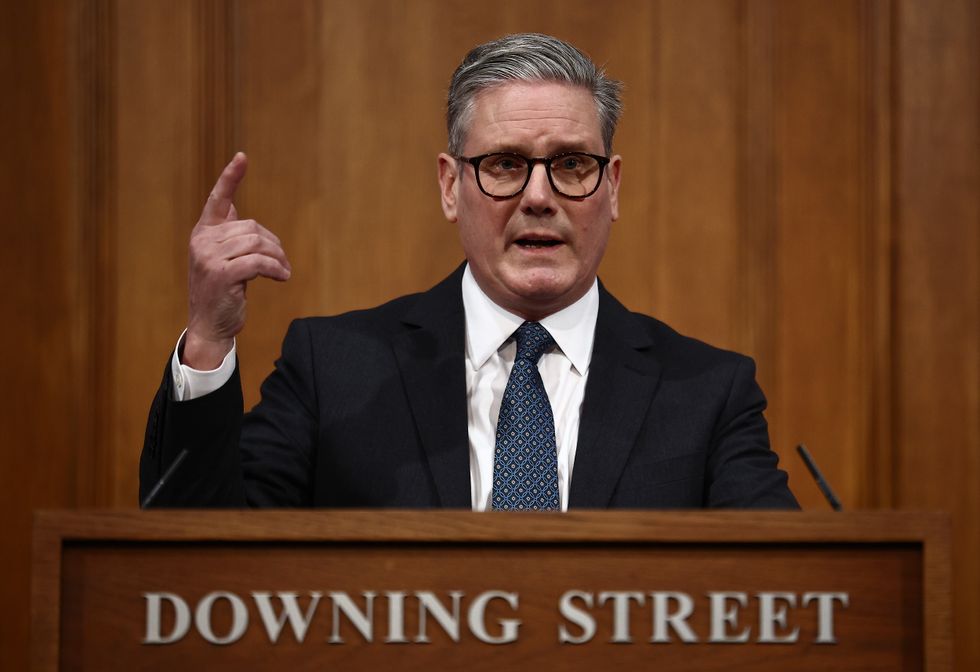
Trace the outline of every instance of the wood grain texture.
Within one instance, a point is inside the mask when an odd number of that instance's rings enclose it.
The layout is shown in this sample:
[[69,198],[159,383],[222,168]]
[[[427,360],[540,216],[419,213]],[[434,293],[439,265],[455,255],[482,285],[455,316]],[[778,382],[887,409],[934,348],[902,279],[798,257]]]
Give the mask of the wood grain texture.
[[[371,0],[363,2],[184,0],[168,3],[46,0],[38,3],[5,3],[0,11],[0,119],[6,128],[0,194],[8,208],[0,259],[9,279],[0,301],[5,318],[2,414],[9,435],[0,454],[0,506],[9,512],[0,600],[25,605],[31,508],[136,504],[137,462],[146,409],[186,315],[186,240],[218,171],[236,149],[252,158],[238,208],[280,234],[295,269],[289,284],[258,282],[250,286],[250,320],[239,342],[247,403],[254,403],[291,318],[367,307],[437,282],[463,258],[455,231],[438,209],[434,156],[445,146],[444,97],[449,75],[468,47],[510,31],[540,30],[572,40],[626,84],[626,110],[614,147],[624,156],[622,206],[600,275],[627,307],[656,315],[691,335],[751,354],[769,399],[771,435],[805,508],[826,507],[791,448],[805,440],[848,507],[931,507],[953,512],[957,665],[980,668],[980,568],[980,280],[979,13],[976,2],[705,0],[627,0],[606,4],[583,0],[507,0],[485,7],[461,0]],[[17,670],[27,663],[25,610],[0,613],[0,644]]]
[[773,30],[774,10],[767,0],[753,0],[743,4],[740,20],[741,30],[740,47],[745,63],[739,74],[739,102],[736,113],[739,119],[738,172],[739,221],[736,301],[734,319],[737,348],[755,357],[758,369],[758,380],[764,390],[773,392],[776,350],[775,307],[776,260],[775,249],[777,231],[775,188],[776,155],[773,122],[775,111],[773,66],[775,36]]
[[525,541],[542,538],[555,542],[615,542],[632,540],[686,543],[708,538],[723,542],[846,542],[897,543],[921,540],[949,546],[950,524],[947,514],[921,511],[866,511],[841,514],[834,512],[712,511],[583,511],[531,516],[505,512],[482,516],[465,511],[369,510],[210,511],[180,509],[164,511],[91,510],[36,512],[35,527],[44,539],[101,540],[242,541],[268,539],[283,541],[385,541]]
[[894,286],[896,270],[894,259],[895,240],[894,213],[894,160],[893,93],[896,80],[892,7],[889,3],[875,2],[863,5],[863,20],[868,46],[863,88],[866,127],[863,152],[870,158],[865,164],[864,190],[862,196],[864,214],[867,219],[865,230],[863,260],[864,283],[869,287],[864,312],[868,323],[864,332],[871,359],[869,376],[865,383],[870,389],[870,445],[865,498],[870,506],[889,508],[895,505],[896,463],[893,447],[896,396],[893,388],[895,360]]
[[897,4],[896,21],[898,88],[895,101],[896,188],[895,379],[895,505],[902,507],[936,506],[953,512],[956,547],[954,564],[956,660],[966,667],[980,664],[980,575],[977,560],[980,555],[980,310],[980,79],[977,70],[980,59],[980,8],[976,2],[949,2],[942,12],[929,12],[919,3],[902,1]]
[[76,29],[94,18],[85,6],[66,3],[0,3],[0,126],[3,130],[0,157],[0,201],[5,206],[0,223],[0,266],[5,276],[0,298],[0,314],[6,322],[0,336],[3,355],[0,365],[0,427],[0,510],[4,519],[0,542],[0,648],[4,669],[26,669],[27,661],[31,515],[33,507],[94,506],[93,493],[103,476],[89,467],[96,423],[91,420],[91,407],[77,391],[90,382],[84,356],[90,349],[95,323],[91,277],[99,270],[88,254],[94,243],[82,213],[87,201],[77,178],[83,167],[76,157],[76,148],[83,144],[80,111],[81,90],[75,70],[82,56]]
[[187,240],[199,214],[202,189],[197,180],[203,152],[198,145],[203,114],[197,103],[204,55],[197,52],[198,5],[191,0],[168,3],[117,3],[116,8],[116,41],[113,80],[117,124],[113,134],[119,171],[110,189],[116,251],[111,268],[118,280],[110,300],[117,319],[109,336],[116,345],[108,371],[115,402],[110,413],[114,459],[113,504],[132,507],[136,500],[135,484],[128,475],[137,471],[139,446],[145,423],[138,412],[140,395],[151,399],[167,357],[166,352],[174,347],[182,326],[186,319]]
[[[44,523],[44,515],[40,514],[35,519],[33,534],[30,590],[31,594],[30,627],[30,670],[57,670],[61,643],[60,634],[62,553],[63,543],[56,526]],[[27,656],[23,655],[23,647],[19,650],[12,646],[6,649],[11,655],[10,662],[27,669]]]
[[[506,546],[414,545],[303,545],[272,550],[268,545],[178,545],[162,550],[73,546],[64,553],[63,665],[65,669],[102,670],[117,665],[133,670],[175,667],[264,670],[341,668],[352,671],[394,667],[400,670],[465,669],[472,671],[562,669],[571,672],[601,669],[786,670],[816,672],[833,667],[874,672],[951,669],[931,660],[923,667],[921,552],[905,547],[820,550],[810,545],[727,549],[647,544],[616,548],[531,542]],[[153,589],[172,590],[193,604],[216,588],[247,599],[251,590],[294,590],[304,597],[300,604],[309,605],[308,591],[345,591],[362,606],[361,590],[377,591],[372,610],[373,641],[369,643],[344,618],[338,631],[344,643],[326,644],[333,625],[328,599],[321,600],[306,640],[301,645],[287,634],[271,649],[253,607],[248,630],[236,644],[217,648],[194,634],[171,646],[148,647],[140,644],[145,607],[140,592]],[[741,645],[706,643],[710,631],[708,590],[739,590],[753,596],[778,584],[780,590],[801,595],[810,590],[845,592],[851,597],[848,608],[838,608],[835,620],[836,646],[815,646],[817,622],[814,606],[788,610],[789,628],[799,628],[800,645],[778,647],[752,642]],[[589,644],[561,646],[557,641],[559,595],[572,588],[599,595],[604,590],[634,590],[642,594],[665,587],[692,595],[696,608],[688,624],[702,643],[650,644],[652,620],[649,598],[630,610],[630,644],[612,643],[611,607],[594,608],[598,633]],[[490,646],[475,639],[464,622],[456,644],[434,622],[427,625],[428,644],[384,645],[389,610],[384,590],[432,590],[445,604],[450,591],[460,591],[463,614],[482,591],[503,589],[521,596],[517,613],[498,602],[488,615],[490,633],[499,634],[498,618],[521,617],[520,636],[514,644]],[[758,637],[759,611],[754,598],[738,614],[738,627]],[[410,637],[419,632],[416,601],[409,596],[403,625]],[[217,608],[212,623],[216,634],[229,632],[229,617]],[[197,570],[191,575],[174,567],[192,557]]]
[[[860,499],[868,448],[868,400],[864,383],[868,354],[863,337],[865,287],[861,282],[861,243],[866,222],[861,207],[861,179],[867,159],[860,143],[865,117],[860,77],[865,56],[859,4],[850,2],[774,3],[774,138],[777,168],[774,191],[776,200],[775,295],[777,353],[772,394],[779,402],[772,405],[773,442],[780,447],[806,442],[847,507],[868,505]],[[790,463],[791,477],[804,506],[817,506],[821,501],[798,460]]]
[[[182,665],[262,663],[254,657],[265,645],[257,627],[234,646],[212,648],[196,638],[168,647],[140,647],[143,590],[170,590],[193,602],[216,588],[246,596],[250,590],[343,590],[358,597],[361,590],[432,590],[441,595],[457,589],[470,599],[485,589],[506,589],[520,594],[521,636],[515,645],[487,647],[464,633],[458,646],[437,631],[427,647],[368,645],[349,626],[341,629],[346,646],[323,646],[325,611],[302,646],[287,637],[275,646],[276,665],[317,666],[332,663],[350,670],[396,664],[402,669],[466,666],[471,669],[559,667],[563,669],[592,669],[617,662],[639,670],[654,662],[672,669],[822,669],[831,664],[853,669],[950,669],[948,621],[935,609],[948,609],[949,569],[940,562],[949,544],[947,519],[935,514],[859,513],[855,514],[583,512],[566,515],[491,515],[462,512],[346,511],[254,513],[183,512],[42,514],[39,518],[39,564],[61,552],[62,581],[48,581],[48,597],[62,585],[61,614],[38,600],[39,633],[53,620],[61,622],[62,667],[97,670],[125,660],[127,669],[147,669],[183,661]],[[702,636],[708,631],[706,593],[710,590],[773,590],[830,590],[848,592],[851,602],[836,615],[837,646],[782,646],[775,658],[772,645],[648,645],[649,610],[635,609],[631,619],[634,645],[609,647],[610,609],[595,609],[600,636],[590,645],[572,647],[555,645],[555,604],[563,590],[682,590],[700,603],[689,625]],[[790,616],[803,641],[814,639],[816,625],[813,610],[798,609]],[[759,619],[752,603],[740,615],[743,626]],[[373,621],[386,624],[386,604],[379,599]],[[925,584],[937,595],[923,608],[922,599]],[[933,640],[922,643],[923,626],[931,626]],[[36,652],[50,651],[57,643],[37,644]],[[415,616],[406,614],[408,632],[415,628]],[[194,573],[184,567],[192,556]],[[226,617],[215,628],[228,628]],[[519,562],[523,572],[510,571]]]
[[[660,15],[658,97],[656,106],[658,134],[650,155],[625,149],[625,165],[651,159],[659,163],[656,196],[651,282],[655,290],[655,304],[641,308],[656,314],[682,331],[723,347],[735,348],[733,318],[739,286],[737,270],[738,230],[738,70],[743,64],[737,27],[737,5],[733,3],[661,3]],[[641,280],[633,270],[631,282]]]

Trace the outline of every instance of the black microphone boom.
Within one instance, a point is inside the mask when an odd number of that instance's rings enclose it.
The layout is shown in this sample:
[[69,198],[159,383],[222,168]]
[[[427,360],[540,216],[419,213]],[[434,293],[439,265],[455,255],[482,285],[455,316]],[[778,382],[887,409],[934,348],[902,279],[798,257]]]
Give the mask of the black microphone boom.
[[805,445],[799,443],[797,450],[820,489],[832,508],[836,511],[841,511],[842,507],[840,502],[816,465]]
[[173,475],[182,462],[188,456],[188,451],[185,447],[178,455],[170,466],[141,503],[141,509],[147,509],[166,483]]

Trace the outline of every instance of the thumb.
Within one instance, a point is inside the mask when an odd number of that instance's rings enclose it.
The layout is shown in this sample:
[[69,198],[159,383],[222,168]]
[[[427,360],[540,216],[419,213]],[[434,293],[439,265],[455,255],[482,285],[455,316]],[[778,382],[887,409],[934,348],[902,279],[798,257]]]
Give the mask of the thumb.
[[233,203],[230,203],[228,211],[224,221],[235,221],[239,219],[238,215],[237,210]]

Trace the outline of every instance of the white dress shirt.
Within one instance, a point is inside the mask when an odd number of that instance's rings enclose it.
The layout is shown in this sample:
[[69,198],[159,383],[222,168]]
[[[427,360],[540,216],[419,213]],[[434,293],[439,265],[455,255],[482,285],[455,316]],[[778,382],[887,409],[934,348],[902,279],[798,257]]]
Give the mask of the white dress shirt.
[[186,332],[186,328],[178,340],[171,362],[171,370],[173,381],[173,397],[175,401],[186,401],[198,398],[217,390],[232,377],[235,368],[237,347],[237,341],[233,340],[232,348],[226,355],[218,368],[208,371],[194,369],[180,362],[179,355],[182,351],[182,343]]
[[[494,304],[481,289],[467,266],[462,281],[462,294],[466,325],[466,347],[465,352],[472,507],[479,512],[489,509],[492,491],[496,425],[507,381],[516,356],[516,342],[510,337],[525,320]],[[552,409],[555,421],[560,502],[562,511],[566,511],[577,442],[580,414],[591,358],[599,303],[597,283],[595,281],[589,291],[574,304],[539,321],[555,340],[557,347],[540,358],[538,366]]]
[[[496,426],[503,394],[516,354],[516,342],[510,337],[525,320],[495,305],[481,289],[467,266],[462,279],[462,294],[465,316],[465,354],[471,493],[472,506],[475,511],[489,510],[492,490]],[[597,281],[588,292],[575,303],[539,321],[555,340],[557,347],[540,358],[538,368],[551,404],[555,421],[561,511],[566,511],[577,442],[580,414],[592,353],[599,301]],[[185,401],[197,398],[216,390],[229,380],[234,372],[236,349],[234,344],[219,367],[211,371],[199,371],[180,363],[182,333],[171,361],[174,401]]]

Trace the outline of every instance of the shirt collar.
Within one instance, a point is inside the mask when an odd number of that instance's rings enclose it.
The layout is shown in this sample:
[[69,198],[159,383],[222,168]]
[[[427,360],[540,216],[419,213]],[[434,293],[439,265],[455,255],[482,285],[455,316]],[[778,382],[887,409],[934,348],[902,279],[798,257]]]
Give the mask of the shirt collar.
[[[476,370],[481,368],[524,321],[521,317],[508,312],[493,302],[480,288],[467,263],[462,280],[462,294],[466,326],[466,355]],[[579,374],[584,375],[588,369],[592,353],[599,302],[597,281],[594,281],[590,289],[578,301],[540,321]]]

